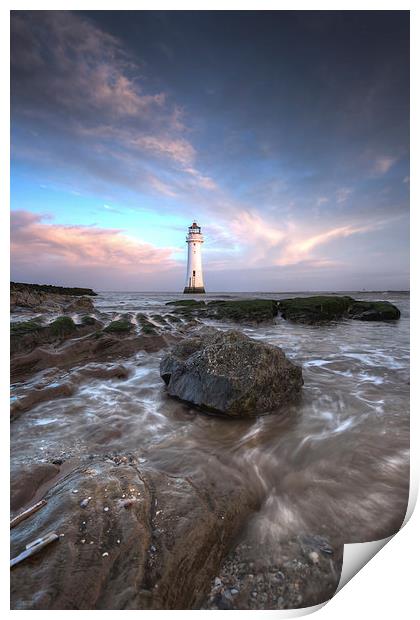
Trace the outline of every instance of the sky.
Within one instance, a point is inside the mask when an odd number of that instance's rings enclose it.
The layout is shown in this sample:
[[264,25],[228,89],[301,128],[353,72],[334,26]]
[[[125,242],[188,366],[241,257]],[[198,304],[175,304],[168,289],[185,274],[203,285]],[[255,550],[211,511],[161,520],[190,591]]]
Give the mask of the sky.
[[409,11],[72,11],[11,11],[11,278],[15,281],[92,287],[96,290],[135,291],[183,291],[186,267],[186,231],[194,219],[201,225],[205,240],[202,250],[206,291],[273,291],[408,290],[409,281]]

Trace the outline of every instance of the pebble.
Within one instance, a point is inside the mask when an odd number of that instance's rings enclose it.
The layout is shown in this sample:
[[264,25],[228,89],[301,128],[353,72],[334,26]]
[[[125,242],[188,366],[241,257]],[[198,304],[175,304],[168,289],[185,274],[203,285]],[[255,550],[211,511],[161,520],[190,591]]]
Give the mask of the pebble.
[[121,544],[119,543],[121,542],[119,538],[117,541],[117,544]]
[[84,539],[82,539],[81,542],[81,544],[85,544],[86,540]]
[[104,507],[103,511],[104,509],[104,512],[108,512],[109,511],[109,507],[105,506],[107,507]]
[[220,578],[216,577],[214,581],[214,586],[216,587],[220,587],[222,584],[222,582]]
[[309,558],[313,564],[318,564],[319,562],[319,554],[313,551],[309,553]]
[[77,495],[78,491],[77,489],[73,489],[72,491],[75,495],[76,493]]
[[104,552],[102,555],[102,557],[108,557],[109,555],[109,553],[108,552]]
[[231,592],[232,595],[235,595],[239,593],[239,590],[235,588],[231,588],[230,592]]
[[88,503],[89,505],[90,498],[85,498],[87,499],[83,499],[80,503],[80,506],[83,508],[87,507]]

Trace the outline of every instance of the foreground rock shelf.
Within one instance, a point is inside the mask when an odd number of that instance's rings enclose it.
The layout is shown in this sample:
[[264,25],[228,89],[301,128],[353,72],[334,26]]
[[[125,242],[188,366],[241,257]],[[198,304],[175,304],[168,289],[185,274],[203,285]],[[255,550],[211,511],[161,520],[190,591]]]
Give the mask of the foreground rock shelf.
[[[12,530],[12,555],[16,555],[30,542],[51,531],[58,533],[58,540],[29,560],[17,565],[11,572],[11,605],[13,609],[186,609],[199,607],[205,597],[211,582],[236,535],[249,515],[258,508],[260,500],[252,486],[244,487],[228,467],[222,480],[213,478],[210,466],[205,479],[179,478],[140,464],[131,456],[97,458],[80,463],[73,470],[60,472],[58,467],[51,466],[49,489],[44,496],[48,504]],[[24,481],[20,480],[18,488],[21,493]],[[12,484],[12,502],[15,493]]]
[[285,319],[294,322],[308,324],[315,324],[344,319],[352,319],[364,321],[381,321],[396,320],[400,318],[400,311],[396,306],[386,301],[358,301],[348,296],[323,295],[319,296],[299,297],[280,300],[250,299],[226,301],[220,300],[207,302],[194,300],[179,300],[170,302],[166,305],[173,306],[179,315],[190,318],[199,317],[221,320],[228,320],[241,323],[262,323],[271,322],[279,314]]

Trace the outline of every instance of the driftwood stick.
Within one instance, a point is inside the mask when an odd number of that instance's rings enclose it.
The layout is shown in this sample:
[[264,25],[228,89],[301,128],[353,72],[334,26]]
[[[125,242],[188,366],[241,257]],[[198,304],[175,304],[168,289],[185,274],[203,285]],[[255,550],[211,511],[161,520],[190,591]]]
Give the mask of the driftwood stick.
[[47,504],[47,500],[41,500],[21,513],[14,517],[10,522],[10,528],[12,528],[19,524],[22,521],[30,516],[42,507]]
[[37,553],[47,545],[59,539],[59,537],[56,532],[51,532],[46,535],[33,541],[26,546],[25,550],[15,557],[10,560],[10,567],[12,568],[19,563],[31,556]]

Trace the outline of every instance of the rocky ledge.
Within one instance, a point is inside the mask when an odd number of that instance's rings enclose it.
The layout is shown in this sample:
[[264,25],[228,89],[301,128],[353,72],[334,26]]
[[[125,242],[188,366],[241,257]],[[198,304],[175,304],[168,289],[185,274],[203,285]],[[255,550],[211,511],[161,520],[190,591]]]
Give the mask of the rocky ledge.
[[160,365],[160,374],[166,385],[169,394],[208,410],[234,417],[254,416],[278,409],[297,396],[303,384],[302,369],[288,360],[280,348],[256,341],[237,331],[222,332],[211,329],[205,329],[198,332],[191,338],[187,338],[177,344],[163,358]]
[[93,304],[89,296],[96,296],[96,294],[92,289],[80,288],[75,287],[71,288],[57,286],[20,283],[11,282],[10,289],[10,306],[12,311],[17,311],[21,309],[29,309],[35,312],[77,312],[82,311],[89,312],[93,311]]
[[217,320],[251,324],[266,323],[273,323],[275,317],[279,314],[284,319],[294,322],[308,324],[319,324],[342,319],[352,319],[364,321],[388,321],[400,319],[400,311],[396,306],[386,301],[359,301],[347,296],[323,295],[321,296],[298,297],[279,300],[253,299],[235,300],[200,301],[192,300],[176,300],[166,304],[174,307],[174,312],[184,318],[190,319],[199,317]]
[[[13,609],[196,609],[202,604],[210,584],[230,546],[249,515],[258,508],[260,500],[253,487],[240,484],[240,478],[227,466],[225,476],[214,478],[210,462],[206,477],[200,479],[177,477],[140,463],[130,455],[108,457],[96,457],[71,465],[44,465],[44,471],[36,471],[37,478],[42,480],[45,504],[40,510],[12,530],[12,556],[16,555],[42,533],[54,532],[58,537],[48,548],[15,567],[11,574],[11,605]],[[17,487],[12,486],[12,503],[18,509],[20,499],[28,499],[24,484],[33,489],[34,479],[30,469],[16,478]]]

